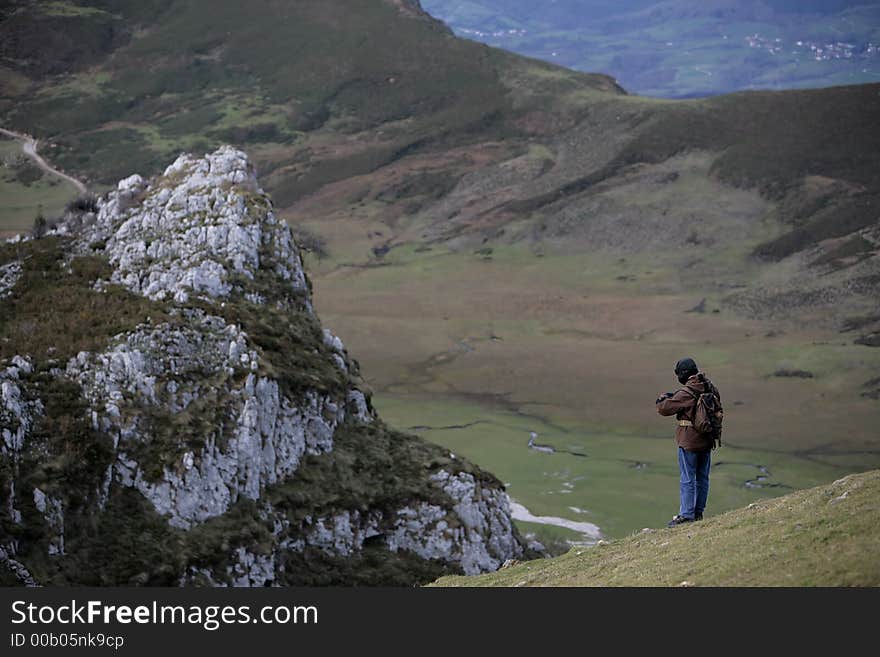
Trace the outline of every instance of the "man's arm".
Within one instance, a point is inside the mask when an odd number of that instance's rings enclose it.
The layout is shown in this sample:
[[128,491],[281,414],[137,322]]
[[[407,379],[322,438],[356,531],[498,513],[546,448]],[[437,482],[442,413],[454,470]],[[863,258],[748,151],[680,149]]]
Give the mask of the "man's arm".
[[674,415],[683,409],[693,406],[695,400],[693,395],[683,388],[679,390],[670,396],[668,394],[662,397],[657,400],[657,410],[660,415],[667,416]]

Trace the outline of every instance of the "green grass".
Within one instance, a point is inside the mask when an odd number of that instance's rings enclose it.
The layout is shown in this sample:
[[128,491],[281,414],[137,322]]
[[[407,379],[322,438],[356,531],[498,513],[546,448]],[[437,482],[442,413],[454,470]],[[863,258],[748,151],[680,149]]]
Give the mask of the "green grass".
[[439,586],[880,586],[880,507],[877,502],[880,491],[880,471],[874,470],[774,499],[762,501],[695,524],[634,535],[591,548],[574,548],[563,556],[548,560],[531,561],[478,577],[446,577],[435,582]]
[[42,212],[45,217],[59,216],[68,202],[77,196],[78,190],[69,182],[44,173],[33,165],[29,159],[25,160],[19,143],[3,137],[0,141],[0,179],[0,233],[25,231],[31,228],[38,213]]
[[38,359],[54,358],[64,361],[82,351],[92,351],[102,348],[111,337],[148,320],[159,322],[167,317],[165,307],[115,285],[107,285],[102,293],[91,287],[98,278],[109,278],[109,263],[98,257],[87,256],[73,259],[68,267],[64,263],[64,241],[52,237],[0,246],[0,264],[19,260],[22,264],[22,276],[3,303],[4,312],[0,318],[0,358],[8,358],[18,354],[29,354]]

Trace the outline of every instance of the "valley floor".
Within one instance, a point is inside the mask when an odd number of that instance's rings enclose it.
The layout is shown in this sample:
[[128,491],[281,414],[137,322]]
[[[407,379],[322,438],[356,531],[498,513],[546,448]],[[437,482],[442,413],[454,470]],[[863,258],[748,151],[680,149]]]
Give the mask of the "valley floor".
[[[647,526],[660,526],[677,511],[678,479],[672,420],[656,415],[653,401],[659,392],[676,388],[672,367],[678,357],[692,355],[721,389],[726,412],[723,447],[715,452],[708,514],[712,515],[880,465],[880,441],[875,430],[879,406],[870,386],[880,369],[880,350],[853,343],[853,335],[741,318],[723,307],[716,295],[707,297],[702,312],[687,312],[700,304],[704,293],[683,288],[674,263],[658,257],[627,260],[599,254],[537,256],[517,247],[495,249],[491,256],[401,248],[388,253],[380,264],[368,267],[312,262],[318,312],[360,360],[379,411],[392,426],[424,436],[488,468],[508,484],[508,494],[534,514],[597,524],[605,537],[620,537]],[[565,528],[520,523],[522,528],[553,544],[585,540],[583,535]],[[538,433],[536,442],[554,446],[553,454],[528,448],[531,431]],[[810,373],[801,377],[779,375],[798,371]]]

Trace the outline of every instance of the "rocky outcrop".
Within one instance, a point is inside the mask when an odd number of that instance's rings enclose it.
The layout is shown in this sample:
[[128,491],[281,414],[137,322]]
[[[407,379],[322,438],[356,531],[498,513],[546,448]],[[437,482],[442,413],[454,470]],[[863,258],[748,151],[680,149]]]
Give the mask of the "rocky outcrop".
[[[127,335],[104,354],[81,353],[67,364],[66,375],[80,384],[89,402],[97,428],[112,435],[119,458],[110,468],[119,482],[137,488],[172,525],[184,528],[225,512],[241,495],[258,500],[263,489],[294,473],[304,453],[318,454],[331,450],[334,430],[345,418],[345,401],[309,391],[298,401],[284,396],[275,380],[258,376],[259,358],[238,326],[225,324],[222,319],[197,312],[187,313],[191,323],[183,328],[164,324]],[[164,465],[160,479],[149,481],[141,464],[131,454],[149,431],[149,414],[143,410],[175,415],[195,411],[214,415],[211,434],[203,436],[205,446],[199,451],[185,450],[177,461]],[[363,409],[358,409],[360,422],[373,420]],[[231,426],[225,436],[221,428],[225,424]],[[205,399],[209,399],[212,408],[203,408]]]
[[[270,274],[290,291],[306,292],[306,282],[301,259],[288,227],[274,215],[269,198],[258,188],[254,171],[243,153],[228,146],[200,159],[184,154],[167,168],[161,178],[152,185],[136,174],[119,182],[116,190],[102,203],[96,219],[83,225],[62,225],[58,231],[75,230],[82,247],[98,244],[114,268],[111,280],[152,299],[171,299],[184,304],[192,294],[215,298],[228,296],[236,287],[240,290],[260,272]],[[244,279],[244,284],[236,286],[236,278]]]
[[14,464],[18,462],[26,437],[33,427],[35,420],[42,412],[42,403],[38,400],[29,400],[22,390],[22,377],[31,374],[33,368],[29,359],[15,355],[8,366],[0,370],[0,434],[2,438],[0,445],[0,454],[5,460]]
[[[368,391],[340,339],[321,326],[312,308],[309,283],[288,226],[277,218],[245,155],[227,146],[201,159],[183,154],[154,181],[131,175],[97,203],[97,211],[69,215],[47,235],[63,246],[62,268],[92,262],[89,295],[131,294],[151,301],[132,328],[105,337],[102,349],[75,351],[59,362],[60,353],[14,358],[0,369],[2,480],[6,511],[0,518],[13,538],[0,541],[8,571],[39,581],[63,572],[63,581],[94,582],[75,568],[96,542],[116,540],[121,528],[144,526],[157,556],[145,564],[135,556],[131,565],[105,562],[99,583],[157,583],[249,586],[312,582],[301,564],[321,562],[322,583],[358,578],[356,564],[380,548],[396,573],[415,558],[434,565],[430,571],[413,567],[412,582],[449,570],[473,573],[494,569],[523,552],[499,481],[439,448],[387,430],[371,408]],[[65,457],[58,452],[71,438],[36,429],[41,420],[57,422],[57,413],[72,413],[60,426],[75,427],[76,447],[91,460],[78,468],[64,462],[60,467],[76,471],[76,491],[38,465]],[[0,263],[0,292],[13,290],[22,272],[18,262]],[[41,397],[52,390],[52,414]],[[86,309],[71,320],[88,321]],[[115,527],[115,535],[104,535],[104,525]],[[36,531],[42,539],[25,543]]]

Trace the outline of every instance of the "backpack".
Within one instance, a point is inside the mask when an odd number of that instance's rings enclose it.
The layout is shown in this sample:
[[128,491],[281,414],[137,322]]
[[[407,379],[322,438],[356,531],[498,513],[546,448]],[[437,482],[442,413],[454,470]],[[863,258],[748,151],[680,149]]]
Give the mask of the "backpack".
[[688,391],[695,397],[695,404],[692,423],[695,430],[710,437],[712,441],[712,450],[721,445],[721,437],[723,418],[723,411],[715,387],[710,385],[708,392],[699,393],[688,387]]

